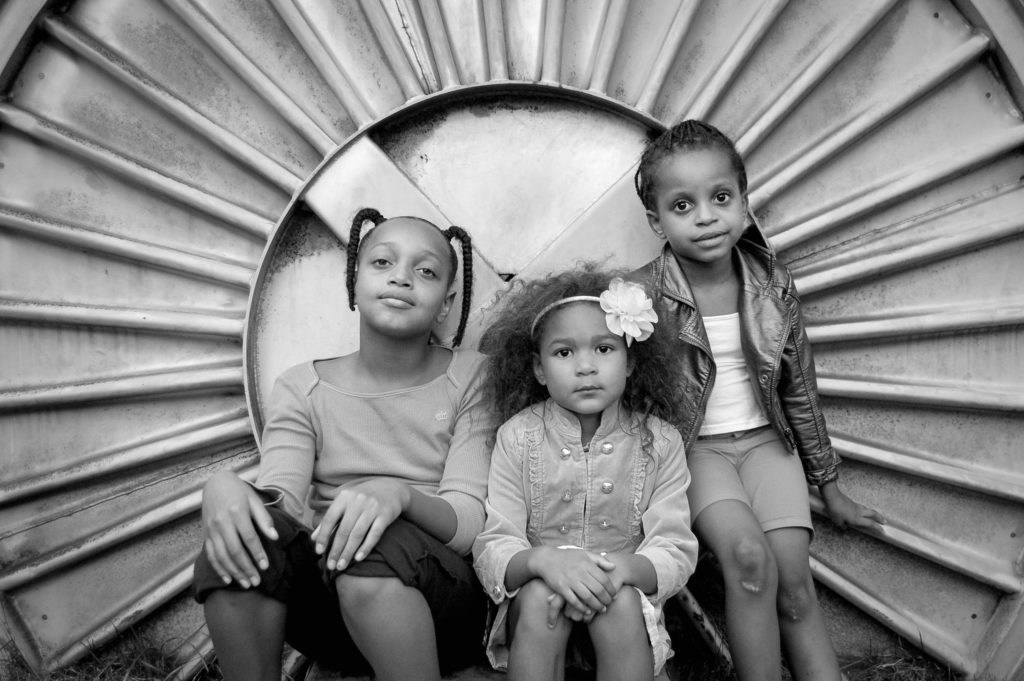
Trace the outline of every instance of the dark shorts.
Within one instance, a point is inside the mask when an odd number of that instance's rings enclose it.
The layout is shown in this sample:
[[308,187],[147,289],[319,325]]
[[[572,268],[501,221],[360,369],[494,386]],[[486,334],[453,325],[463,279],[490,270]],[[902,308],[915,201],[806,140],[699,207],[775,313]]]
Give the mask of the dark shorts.
[[[442,670],[458,669],[478,662],[482,655],[483,629],[486,617],[486,598],[469,561],[412,523],[398,518],[385,532],[376,546],[364,560],[351,565],[344,573],[364,577],[397,577],[403,584],[416,588],[422,593],[432,612]],[[343,621],[333,581],[327,573],[323,560],[315,552],[308,528],[279,509],[269,507],[279,538],[276,542],[262,538],[270,566],[260,573],[260,584],[252,589],[287,605],[285,639],[291,646],[319,663],[352,674],[370,673],[370,667],[348,634]],[[215,589],[242,590],[238,584],[224,584],[206,557],[201,551],[195,563],[193,589],[194,599],[201,604]]]

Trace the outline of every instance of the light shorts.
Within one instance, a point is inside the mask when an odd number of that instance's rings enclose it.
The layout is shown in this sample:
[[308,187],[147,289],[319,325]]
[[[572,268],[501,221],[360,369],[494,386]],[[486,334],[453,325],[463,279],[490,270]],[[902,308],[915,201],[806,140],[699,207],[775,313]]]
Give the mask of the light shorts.
[[799,457],[786,448],[770,425],[754,429],[698,438],[686,455],[692,481],[687,494],[693,520],[711,504],[725,500],[737,500],[749,506],[764,532],[787,527],[804,527],[813,533],[807,484]]

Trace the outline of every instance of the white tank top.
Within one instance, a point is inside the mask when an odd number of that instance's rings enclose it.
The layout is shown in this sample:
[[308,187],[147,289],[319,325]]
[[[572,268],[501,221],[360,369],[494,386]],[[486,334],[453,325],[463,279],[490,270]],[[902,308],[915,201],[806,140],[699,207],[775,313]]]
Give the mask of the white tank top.
[[702,316],[716,366],[716,378],[706,408],[704,420],[698,435],[703,436],[734,432],[760,427],[769,423],[762,411],[758,397],[749,375],[742,351],[740,336],[740,324],[738,312],[726,315]]

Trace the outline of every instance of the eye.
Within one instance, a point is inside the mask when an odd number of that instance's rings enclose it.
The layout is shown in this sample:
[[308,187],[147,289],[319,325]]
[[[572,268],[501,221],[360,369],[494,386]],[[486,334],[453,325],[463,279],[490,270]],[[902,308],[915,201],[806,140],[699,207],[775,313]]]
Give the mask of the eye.
[[429,267],[422,267],[417,270],[427,278],[432,279],[436,279],[437,277],[435,270]]
[[731,194],[727,192],[723,191],[717,193],[714,198],[715,202],[721,204],[728,203],[731,198]]
[[596,350],[597,354],[608,354],[615,351],[615,347],[610,344],[602,344],[597,346]]
[[390,261],[384,258],[375,258],[370,261],[371,266],[382,268],[390,265]]
[[686,212],[693,206],[689,201],[683,200],[678,200],[673,203],[672,208],[676,211],[681,213]]
[[566,358],[571,355],[571,351],[567,348],[558,348],[553,351],[553,356],[560,358]]

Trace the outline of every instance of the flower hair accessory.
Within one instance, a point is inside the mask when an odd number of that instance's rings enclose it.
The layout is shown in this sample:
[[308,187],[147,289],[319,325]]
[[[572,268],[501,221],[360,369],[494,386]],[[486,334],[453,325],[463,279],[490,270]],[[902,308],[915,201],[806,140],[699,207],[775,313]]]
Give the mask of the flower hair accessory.
[[606,323],[611,333],[624,337],[627,347],[631,345],[633,340],[644,341],[652,335],[654,323],[658,321],[658,316],[653,307],[653,302],[647,295],[643,287],[633,282],[627,282],[617,276],[610,283],[608,289],[601,293],[600,297],[587,295],[572,296],[555,301],[544,308],[537,314],[531,326],[530,335],[534,334],[540,321],[553,309],[574,302],[598,302],[606,315]]
[[651,300],[642,286],[634,282],[628,282],[616,276],[609,284],[609,288],[600,295],[599,302],[606,315],[606,324],[612,333],[623,336],[628,348],[633,340],[644,341],[652,335],[658,317]]

